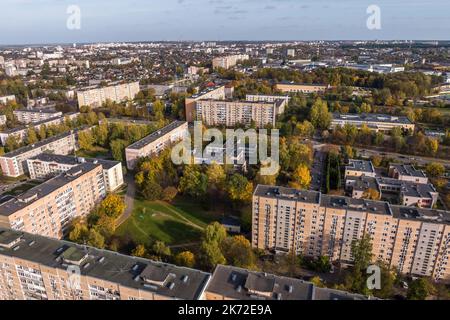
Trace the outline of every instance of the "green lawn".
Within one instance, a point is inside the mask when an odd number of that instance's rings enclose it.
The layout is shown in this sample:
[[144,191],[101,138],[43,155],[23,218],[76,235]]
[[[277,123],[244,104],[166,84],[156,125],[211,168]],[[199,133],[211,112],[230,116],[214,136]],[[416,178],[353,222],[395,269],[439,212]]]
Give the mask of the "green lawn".
[[152,240],[160,240],[170,245],[187,243],[199,241],[201,237],[203,228],[206,226],[208,221],[201,220],[197,216],[178,207],[164,202],[158,201],[153,202],[139,199],[135,199],[134,209],[131,217],[127,220],[117,229],[116,234],[121,237],[128,237],[136,243],[150,244]]
[[75,154],[79,157],[91,158],[110,159],[111,157],[110,151],[108,149],[98,146],[94,146],[92,150],[78,150]]

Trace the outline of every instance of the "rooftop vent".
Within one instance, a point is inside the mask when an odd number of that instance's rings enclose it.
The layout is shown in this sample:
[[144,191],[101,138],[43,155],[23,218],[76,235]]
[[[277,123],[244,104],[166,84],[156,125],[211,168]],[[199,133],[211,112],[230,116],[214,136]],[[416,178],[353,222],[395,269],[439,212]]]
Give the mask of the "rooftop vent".
[[187,282],[189,278],[187,275],[184,275],[181,279],[181,280],[183,283],[187,283]]

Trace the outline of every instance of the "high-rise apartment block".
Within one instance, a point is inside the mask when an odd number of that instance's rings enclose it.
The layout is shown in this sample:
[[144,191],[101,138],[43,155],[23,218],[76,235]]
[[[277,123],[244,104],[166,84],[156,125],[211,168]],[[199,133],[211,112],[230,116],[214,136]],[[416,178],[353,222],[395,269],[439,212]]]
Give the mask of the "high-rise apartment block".
[[132,83],[117,84],[111,85],[104,87],[93,87],[85,88],[81,90],[77,91],[78,103],[79,107],[84,106],[89,106],[94,108],[99,107],[108,100],[115,102],[121,102],[127,100],[134,99],[139,92],[140,91],[139,82],[130,82]]
[[135,167],[139,159],[153,155],[156,155],[167,147],[176,142],[181,140],[189,134],[188,127],[188,123],[184,121],[175,121],[165,127],[154,132],[129,146],[125,150],[126,160],[128,169],[133,170]]
[[98,163],[102,165],[103,172],[103,176],[107,192],[112,192],[118,189],[124,182],[123,178],[122,165],[120,161],[116,161],[97,159],[82,158],[74,156],[62,155],[43,153],[27,160],[28,171],[31,179],[48,179],[48,178],[62,173],[85,162]]
[[338,126],[343,127],[346,125],[352,125],[361,128],[364,124],[371,130],[377,132],[389,133],[394,128],[399,128],[405,131],[414,132],[415,126],[407,117],[403,116],[394,116],[382,114],[347,114],[333,113],[333,118],[330,127],[332,129]]
[[199,93],[185,99],[185,106],[186,119],[189,123],[196,119],[195,113],[196,103],[198,100],[224,100],[226,97],[226,90],[225,86],[217,86],[205,90]]
[[102,165],[95,163],[90,163],[86,162],[70,169],[66,172],[30,189],[24,193],[5,202],[0,205],[0,226],[17,230],[54,238],[61,238],[66,232],[69,225],[70,221],[77,217],[84,217],[88,215],[94,207],[106,194],[106,189],[103,174],[103,170]]
[[237,61],[244,61],[249,59],[249,55],[245,54],[239,54],[237,55],[232,55],[221,57],[214,58],[212,62],[213,69],[220,68],[228,69],[234,66],[239,62]]
[[10,177],[19,177],[27,172],[27,164],[26,160],[42,153],[53,153],[66,155],[71,153],[77,149],[76,138],[76,131],[70,131],[38,142],[32,145],[26,146],[0,156],[0,164],[3,175]]
[[450,212],[445,211],[393,205],[386,202],[351,198],[339,196],[323,195],[319,192],[280,187],[258,185],[253,196],[252,246],[256,248],[284,252],[293,252],[311,257],[328,256],[331,261],[339,261],[351,264],[353,259],[351,249],[352,242],[366,235],[371,237],[373,260],[382,260],[393,268],[398,269],[401,273],[432,277],[436,280],[450,281]]

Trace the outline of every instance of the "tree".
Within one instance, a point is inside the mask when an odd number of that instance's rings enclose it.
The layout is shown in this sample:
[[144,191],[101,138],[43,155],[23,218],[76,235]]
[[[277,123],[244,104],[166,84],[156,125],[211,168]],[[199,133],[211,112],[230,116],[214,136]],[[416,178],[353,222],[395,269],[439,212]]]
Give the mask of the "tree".
[[439,148],[439,141],[436,139],[428,138],[426,144],[426,148],[427,154],[431,154],[431,155],[435,156]]
[[200,197],[206,194],[208,181],[208,177],[200,171],[199,167],[194,165],[187,165],[184,170],[183,176],[180,180],[179,187],[180,191],[189,195],[193,197]]
[[154,119],[157,121],[164,119],[164,106],[163,102],[160,101],[162,100],[156,100],[153,104],[152,111],[153,109]]
[[114,234],[116,227],[116,223],[114,218],[109,216],[105,214],[100,214],[100,216],[97,221],[95,226],[98,230],[105,238],[109,238],[110,236]]
[[317,98],[312,107],[310,113],[310,119],[315,128],[322,129],[327,129],[331,123],[332,117],[331,113],[328,110],[327,102],[322,100],[321,98]]
[[212,163],[212,164],[208,166],[206,173],[208,180],[209,185],[216,189],[217,190],[219,190],[223,188],[226,177],[225,171],[222,165],[220,165],[216,163]]
[[434,162],[432,163],[427,164],[426,169],[427,174],[430,176],[435,177],[439,177],[445,174],[445,168],[442,164]]
[[124,159],[124,151],[128,143],[126,140],[121,139],[118,139],[111,141],[110,144],[111,151],[113,158],[117,161],[123,161]]
[[105,246],[105,241],[104,237],[100,234],[101,233],[94,228],[91,228],[89,231],[87,242],[88,245],[96,248],[103,249]]
[[30,127],[27,131],[27,136],[26,141],[27,145],[30,145],[35,143],[38,142],[38,138],[35,129]]
[[227,183],[227,187],[228,195],[231,200],[237,202],[241,202],[248,201],[252,198],[253,187],[252,183],[245,177],[239,174],[233,174]]
[[377,264],[380,268],[381,273],[380,276],[381,283],[380,285],[380,289],[375,289],[374,291],[374,295],[383,299],[388,299],[392,297],[393,293],[395,278],[393,274],[388,265],[387,265],[383,262],[378,262]]
[[218,264],[225,264],[226,260],[221,250],[222,242],[226,239],[227,235],[226,229],[218,222],[214,222],[206,227],[204,232],[203,239],[200,250],[202,263],[205,267],[210,269],[214,268]]
[[362,197],[363,199],[372,200],[379,200],[381,197],[380,193],[378,190],[371,188],[369,188],[363,192]]
[[101,146],[106,146],[108,139],[109,132],[107,123],[101,123],[101,124],[97,126],[94,130],[95,133],[96,143]]
[[6,138],[5,143],[5,148],[10,152],[20,147],[20,145],[17,138],[13,135],[10,135]]
[[83,243],[88,240],[87,239],[89,234],[89,231],[87,225],[82,222],[81,218],[74,218],[71,223],[70,229],[69,236],[68,235],[70,241],[79,243]]
[[300,164],[294,172],[292,176],[292,179],[290,183],[289,182],[290,187],[297,189],[308,189],[311,182],[311,177],[309,168],[304,164]]
[[126,207],[124,201],[122,197],[116,194],[109,194],[101,203],[99,209],[100,212],[108,216],[109,217],[116,219],[124,213]]
[[253,268],[255,261],[255,256],[250,243],[243,235],[237,235],[239,236],[229,237],[222,243],[224,256],[227,262],[234,266],[238,267],[247,268]]
[[39,139],[42,140],[46,139],[47,135],[46,127],[45,125],[41,125],[39,128],[39,133],[38,131],[39,137]]
[[158,183],[149,181],[145,183],[141,191],[141,192],[145,199],[152,201],[155,201],[161,199],[162,194],[163,190],[161,186]]
[[351,245],[351,251],[354,261],[354,265],[355,269],[366,270],[371,262],[372,258],[372,245],[370,236],[366,234],[359,240],[354,240]]
[[81,149],[89,151],[90,150],[93,148],[93,145],[95,141],[94,137],[91,131],[92,130],[87,130],[79,132],[78,137],[78,143]]
[[407,294],[407,299],[412,300],[425,300],[430,294],[432,290],[432,286],[430,282],[425,278],[420,278],[418,279],[413,281],[409,286]]
[[296,131],[297,131],[299,136],[306,137],[312,137],[314,133],[314,127],[312,123],[306,120],[305,120],[301,123],[297,123],[296,126]]
[[171,255],[171,251],[169,247],[162,241],[157,241],[153,244],[152,249],[152,251],[158,256],[162,258],[163,257],[168,257]]
[[314,277],[310,279],[310,282],[314,284],[315,286],[320,288],[324,288],[325,286],[322,280],[319,276],[314,276]]
[[195,266],[195,257],[193,253],[189,251],[185,251],[181,252],[175,256],[175,264],[181,266],[192,268]]
[[378,156],[379,155],[375,155],[371,157],[371,160],[374,166],[376,167],[380,167],[380,166],[382,162],[382,157]]
[[140,244],[139,244],[132,250],[131,255],[137,257],[145,257],[146,255],[146,249],[144,245]]

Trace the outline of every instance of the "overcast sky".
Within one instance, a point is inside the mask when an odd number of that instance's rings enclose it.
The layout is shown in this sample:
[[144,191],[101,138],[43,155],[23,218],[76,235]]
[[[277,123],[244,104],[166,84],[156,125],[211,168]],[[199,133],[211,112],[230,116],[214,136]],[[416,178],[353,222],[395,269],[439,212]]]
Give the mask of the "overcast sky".
[[[394,39],[450,40],[450,0],[243,0],[0,0],[0,44],[63,43],[108,41],[197,40],[286,40]],[[365,24],[369,16],[366,12],[368,5],[378,5],[381,10],[381,30],[369,30]],[[81,30],[70,30],[65,26],[69,16],[66,12],[69,5],[77,5],[81,11]]]

